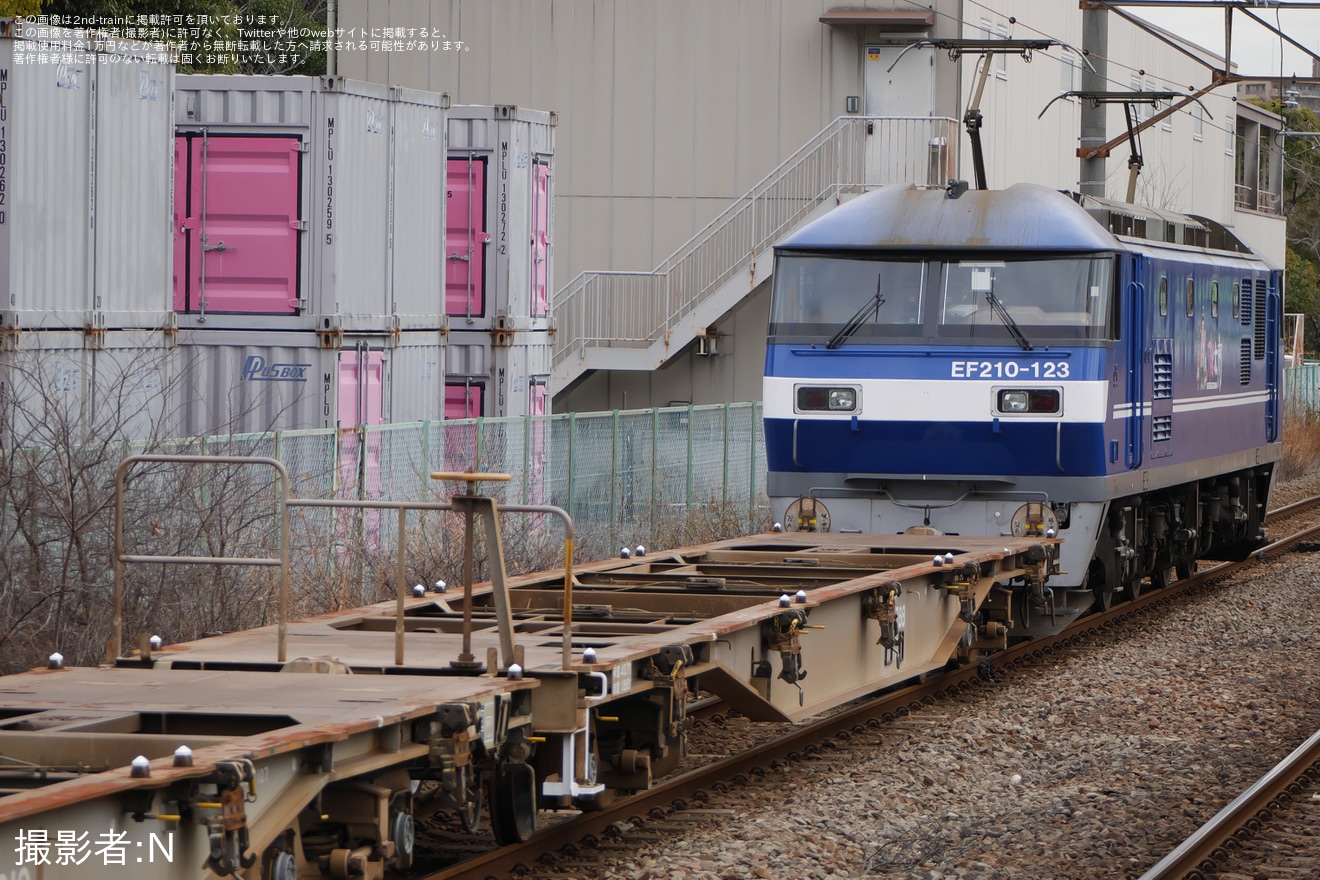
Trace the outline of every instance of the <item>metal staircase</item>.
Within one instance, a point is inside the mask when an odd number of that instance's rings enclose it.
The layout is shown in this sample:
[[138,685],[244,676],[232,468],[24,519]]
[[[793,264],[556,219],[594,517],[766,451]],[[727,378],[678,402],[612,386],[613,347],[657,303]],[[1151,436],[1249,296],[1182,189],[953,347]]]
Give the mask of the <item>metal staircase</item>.
[[800,225],[834,208],[847,198],[879,185],[900,183],[942,187],[957,169],[958,123],[953,119],[938,117],[838,117],[651,272],[589,271],[581,273],[557,293],[551,303],[557,326],[551,382],[554,391],[563,390],[589,370],[652,370],[681,350],[772,274],[772,245]]

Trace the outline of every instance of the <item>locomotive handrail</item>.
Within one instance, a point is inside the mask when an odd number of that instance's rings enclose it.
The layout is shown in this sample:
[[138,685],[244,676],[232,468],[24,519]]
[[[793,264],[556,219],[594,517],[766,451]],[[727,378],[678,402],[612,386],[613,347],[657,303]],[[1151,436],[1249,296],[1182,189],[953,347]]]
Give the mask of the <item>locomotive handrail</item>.
[[[1142,366],[1145,355],[1145,310],[1139,306],[1131,309],[1132,317],[1129,328],[1128,352],[1129,356],[1128,377],[1128,402],[1131,408],[1127,423],[1126,437],[1125,464],[1128,469],[1135,469],[1141,466],[1143,458],[1144,403]],[[1128,285],[1131,301],[1139,304],[1145,295],[1145,285],[1139,281],[1131,281]]]

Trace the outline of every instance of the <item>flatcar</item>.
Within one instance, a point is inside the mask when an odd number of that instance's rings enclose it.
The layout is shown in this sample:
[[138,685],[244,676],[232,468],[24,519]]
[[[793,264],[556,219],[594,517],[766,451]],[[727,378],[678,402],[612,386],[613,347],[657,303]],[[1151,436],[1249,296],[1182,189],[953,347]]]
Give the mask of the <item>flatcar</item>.
[[[189,563],[197,558],[117,553],[113,632],[102,667],[68,667],[57,653],[45,668],[0,678],[0,830],[13,861],[0,877],[72,880],[120,867],[141,878],[362,878],[411,876],[471,854],[446,831],[419,835],[419,823],[488,831],[498,843],[519,843],[534,832],[540,809],[597,809],[616,797],[648,789],[684,764],[691,700],[702,691],[717,695],[752,721],[794,722],[954,663],[974,663],[1007,645],[1005,627],[975,617],[993,592],[1021,584],[1044,590],[1057,567],[1058,538],[765,534],[661,551],[639,547],[626,557],[506,578],[498,521],[506,513],[561,514],[569,553],[572,521],[558,508],[498,504],[472,490],[504,475],[439,473],[434,478],[469,487],[446,503],[273,498],[280,520],[296,507],[366,507],[457,516],[481,526],[482,551],[465,525],[463,589],[408,587],[406,529],[397,530],[396,600],[288,621],[289,558],[204,557],[215,564],[279,566],[276,624],[176,643],[142,633],[135,651],[121,640],[125,565]],[[139,454],[121,464],[121,478],[137,461],[165,465],[247,464],[276,470],[287,488],[287,471],[274,459]],[[491,582],[473,585],[478,551],[490,554]]]
[[1281,449],[1281,273],[1217,222],[1023,184],[994,192],[952,185],[943,189],[884,187],[856,198],[787,237],[776,249],[764,390],[768,485],[774,511],[788,529],[869,534],[1044,535],[1063,537],[1060,568],[1047,592],[1002,595],[992,613],[1024,635],[1060,627],[1095,604],[1103,607],[1189,572],[1200,558],[1240,558],[1261,545],[1267,500]]

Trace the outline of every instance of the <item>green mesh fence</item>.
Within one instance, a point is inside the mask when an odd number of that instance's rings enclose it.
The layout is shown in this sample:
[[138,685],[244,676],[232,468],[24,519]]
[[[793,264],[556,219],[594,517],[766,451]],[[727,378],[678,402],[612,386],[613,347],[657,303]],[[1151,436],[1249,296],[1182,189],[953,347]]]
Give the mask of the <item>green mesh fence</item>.
[[[763,436],[759,402],[709,406],[670,407],[647,410],[382,425],[344,431],[314,430],[204,438],[166,443],[164,451],[271,456],[283,462],[291,474],[293,496],[307,498],[444,500],[462,485],[431,480],[433,471],[472,471],[509,474],[508,483],[487,483],[482,490],[505,504],[552,504],[566,509],[574,519],[579,560],[613,556],[623,545],[674,546],[762,530],[768,525]],[[393,547],[398,524],[388,513],[303,510],[298,513],[300,533],[328,535],[310,551],[330,565],[346,546],[365,546],[368,550]]]

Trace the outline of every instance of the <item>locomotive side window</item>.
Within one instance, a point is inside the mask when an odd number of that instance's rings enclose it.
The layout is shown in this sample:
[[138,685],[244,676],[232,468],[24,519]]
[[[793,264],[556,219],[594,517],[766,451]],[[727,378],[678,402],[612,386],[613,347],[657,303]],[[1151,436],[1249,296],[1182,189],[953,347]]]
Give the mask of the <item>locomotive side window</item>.
[[1233,318],[1238,318],[1240,314],[1240,304],[1241,300],[1240,289],[1240,284],[1234,281],[1232,292],[1231,313]]
[[1167,276],[1161,274],[1160,278],[1158,295],[1159,311],[1160,316],[1167,316],[1168,312],[1168,289]]
[[1219,283],[1216,279],[1211,282],[1211,299],[1210,303],[1211,309],[1211,318],[1217,318],[1219,313]]
[[1186,282],[1186,315],[1191,318],[1194,314],[1195,306],[1195,288],[1193,278],[1188,278]]

